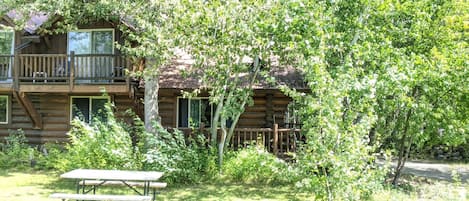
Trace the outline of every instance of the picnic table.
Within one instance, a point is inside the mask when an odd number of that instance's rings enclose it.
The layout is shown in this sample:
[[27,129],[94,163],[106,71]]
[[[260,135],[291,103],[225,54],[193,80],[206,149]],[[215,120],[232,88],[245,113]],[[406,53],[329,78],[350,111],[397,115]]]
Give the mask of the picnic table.
[[[124,186],[129,188],[144,198],[149,197],[151,188],[166,187],[166,183],[154,183],[157,181],[163,176],[163,172],[151,171],[136,171],[114,170],[83,169],[77,169],[60,175],[60,178],[71,179],[76,180],[76,194],[71,195],[70,193],[68,198],[65,194],[54,194],[50,196],[52,197],[64,199],[76,199],[71,197],[80,197],[80,199],[88,197],[93,198],[93,196],[82,196],[93,191],[93,194],[95,194],[97,187],[106,185],[113,186]],[[108,195],[109,199],[116,197],[116,200],[124,199],[124,196]],[[130,200],[136,196],[126,196]],[[153,192],[153,200],[155,199],[155,195]],[[88,189],[86,187],[88,186],[92,186]],[[95,198],[99,198],[99,196],[95,196]]]

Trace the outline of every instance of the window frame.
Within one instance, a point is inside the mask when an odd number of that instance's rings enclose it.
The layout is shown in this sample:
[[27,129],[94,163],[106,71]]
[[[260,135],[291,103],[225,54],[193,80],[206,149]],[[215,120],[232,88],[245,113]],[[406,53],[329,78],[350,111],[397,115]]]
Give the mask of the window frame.
[[[0,29],[0,33],[5,32],[11,33],[12,34],[12,38],[11,45],[10,55],[14,55],[15,43],[16,34],[14,30],[6,29]],[[13,60],[11,57],[9,64],[9,69],[7,77],[9,77],[5,80],[0,80],[0,84],[2,82],[10,82],[11,80],[12,74]]]
[[[176,128],[191,128],[190,121],[190,113],[191,109],[190,105],[190,100],[205,100],[209,100],[209,97],[197,97],[185,98],[181,96],[179,96],[178,98],[177,96],[176,119]],[[179,112],[180,108],[179,104],[181,99],[186,99],[188,100],[187,113],[187,120],[190,122],[187,122],[188,127],[180,127],[179,124]],[[213,124],[213,116],[215,112],[214,110],[214,106],[208,101],[209,105],[211,109],[210,128]],[[200,128],[200,123],[202,112],[199,112],[199,126]],[[199,104],[199,110],[201,107],[201,101]]]
[[70,96],[70,117],[70,122],[72,122],[75,118],[73,115],[73,99],[76,98],[88,98],[89,102],[89,106],[88,110],[89,114],[88,118],[90,122],[86,122],[89,123],[92,121],[92,115],[93,117],[92,110],[92,100],[95,99],[107,99],[107,103],[110,103],[111,101],[111,97],[109,96]]
[[[87,32],[91,33],[95,31],[112,31],[112,50],[111,54],[114,54],[115,52],[115,29],[111,28],[94,28],[90,29],[80,29],[72,31],[67,32],[67,54],[70,54],[70,33],[73,32]],[[93,41],[91,36],[91,41],[90,49],[92,46]],[[89,52],[89,54],[93,54],[95,53],[91,53],[91,48]]]
[[[11,100],[9,95],[0,95],[0,98],[5,97],[6,99],[6,109],[5,107],[6,115],[6,120],[7,121],[3,122],[0,121],[0,125],[5,125],[9,124],[11,117],[10,119],[11,111],[11,105],[10,100]],[[1,110],[0,112],[2,112]]]

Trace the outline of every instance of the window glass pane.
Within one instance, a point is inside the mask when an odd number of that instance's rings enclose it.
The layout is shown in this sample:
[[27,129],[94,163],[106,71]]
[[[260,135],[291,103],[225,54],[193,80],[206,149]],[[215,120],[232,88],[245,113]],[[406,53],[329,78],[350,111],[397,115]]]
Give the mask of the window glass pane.
[[0,123],[7,123],[8,103],[8,97],[4,96],[0,96]]
[[108,99],[101,99],[95,98],[97,99],[92,99],[92,118],[97,118],[101,120],[101,121],[105,121],[107,120],[106,116],[105,105],[108,101]]
[[208,99],[202,99],[201,102],[201,109],[202,113],[200,122],[203,123],[204,123],[204,127],[211,127],[212,112],[212,108],[210,104]]
[[112,54],[113,50],[113,36],[112,31],[93,31],[92,34],[93,39],[92,49],[92,53],[95,54]]
[[13,36],[14,36],[13,32],[9,31],[0,31],[0,55],[10,55],[12,54],[13,40]]
[[178,127],[188,127],[188,99],[179,99],[178,114]]
[[91,52],[91,33],[89,32],[69,32],[68,42],[69,48],[69,52],[74,51],[76,55],[77,54],[90,54]]
[[86,122],[89,122],[89,98],[73,98],[72,101],[72,118],[76,118],[77,117]]
[[195,127],[199,127],[200,123],[200,100],[190,100],[190,126]]

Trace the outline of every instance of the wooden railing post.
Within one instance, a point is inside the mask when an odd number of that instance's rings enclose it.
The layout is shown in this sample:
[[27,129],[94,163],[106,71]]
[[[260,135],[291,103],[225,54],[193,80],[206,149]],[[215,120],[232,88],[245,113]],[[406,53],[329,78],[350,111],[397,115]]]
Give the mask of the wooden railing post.
[[70,53],[70,65],[69,63],[70,70],[69,85],[70,91],[72,91],[74,86],[75,69],[75,53],[76,52],[72,51]]
[[274,124],[273,132],[274,136],[273,149],[275,155],[278,155],[278,133],[279,135],[278,130],[278,124]]
[[14,81],[13,79],[15,90],[18,91],[19,89],[19,73],[20,71],[19,66],[20,68],[19,59],[19,54],[15,52],[13,56],[13,73]]

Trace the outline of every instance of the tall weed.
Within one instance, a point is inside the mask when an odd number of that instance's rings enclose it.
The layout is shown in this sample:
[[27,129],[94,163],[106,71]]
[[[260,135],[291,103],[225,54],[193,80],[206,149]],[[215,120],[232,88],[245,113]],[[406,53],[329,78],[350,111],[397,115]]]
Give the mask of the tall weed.
[[116,169],[138,169],[141,167],[141,163],[135,159],[139,153],[134,151],[131,138],[129,132],[126,130],[127,126],[122,122],[117,121],[111,109],[111,105],[106,105],[106,118],[94,118],[91,124],[76,119],[72,121],[72,127],[68,134],[69,135],[70,143],[65,146],[67,151],[65,154],[63,159],[58,161],[56,168],[63,171],[78,168]]
[[279,184],[292,183],[298,180],[298,176],[297,171],[292,164],[289,164],[263,149],[255,146],[252,146],[227,155],[227,159],[223,166],[223,172],[229,180],[237,182],[253,183],[274,184]]
[[198,182],[211,176],[215,172],[215,155],[210,153],[210,149],[206,147],[206,142],[203,135],[195,135],[198,137],[186,139],[181,131],[175,130],[171,132],[163,128],[159,124],[155,123],[154,125],[157,133],[153,134],[148,133],[146,137],[146,148],[144,156],[145,169],[165,172],[165,181],[172,183],[191,183]]
[[19,129],[15,131],[9,131],[9,136],[5,138],[5,143],[1,144],[0,145],[1,150],[0,155],[0,167],[5,168],[14,168],[12,167],[19,168],[29,166],[29,164],[34,162],[34,158],[36,154],[35,148],[30,147],[27,143],[28,142],[23,131]]

